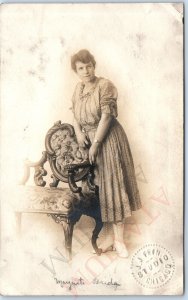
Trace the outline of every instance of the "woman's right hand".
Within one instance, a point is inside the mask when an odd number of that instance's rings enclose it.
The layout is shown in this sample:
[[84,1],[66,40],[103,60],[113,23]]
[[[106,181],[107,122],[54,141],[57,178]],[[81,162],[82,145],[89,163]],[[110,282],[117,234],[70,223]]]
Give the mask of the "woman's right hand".
[[89,146],[90,142],[86,134],[81,132],[78,134],[77,135],[77,139],[79,146],[83,147],[84,148]]

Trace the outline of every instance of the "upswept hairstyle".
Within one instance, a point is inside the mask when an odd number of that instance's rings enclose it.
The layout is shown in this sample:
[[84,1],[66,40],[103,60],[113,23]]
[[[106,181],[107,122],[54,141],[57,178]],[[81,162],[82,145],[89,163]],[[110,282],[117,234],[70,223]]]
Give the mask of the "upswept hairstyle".
[[87,63],[92,62],[92,63],[95,69],[96,62],[94,57],[88,50],[84,49],[83,49],[81,50],[72,56],[71,57],[71,67],[76,73],[76,62],[80,61],[81,62],[86,64]]

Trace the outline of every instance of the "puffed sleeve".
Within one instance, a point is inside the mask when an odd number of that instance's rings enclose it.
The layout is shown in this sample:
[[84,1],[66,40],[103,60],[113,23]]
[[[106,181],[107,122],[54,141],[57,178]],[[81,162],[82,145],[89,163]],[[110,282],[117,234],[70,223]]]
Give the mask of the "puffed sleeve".
[[112,82],[108,80],[104,80],[101,85],[100,88],[100,103],[101,113],[105,113],[113,115],[115,117],[119,116],[118,115],[117,108],[117,99],[118,95],[117,90],[113,83]]

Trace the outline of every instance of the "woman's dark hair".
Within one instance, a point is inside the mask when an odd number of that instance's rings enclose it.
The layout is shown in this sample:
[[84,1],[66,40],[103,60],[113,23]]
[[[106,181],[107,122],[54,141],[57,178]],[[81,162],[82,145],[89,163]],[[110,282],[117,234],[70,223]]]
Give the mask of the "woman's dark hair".
[[80,50],[78,53],[77,53],[71,57],[71,65],[72,69],[76,72],[76,62],[80,61],[81,62],[86,64],[87,63],[92,62],[92,63],[95,69],[96,62],[93,55],[87,50],[85,49]]

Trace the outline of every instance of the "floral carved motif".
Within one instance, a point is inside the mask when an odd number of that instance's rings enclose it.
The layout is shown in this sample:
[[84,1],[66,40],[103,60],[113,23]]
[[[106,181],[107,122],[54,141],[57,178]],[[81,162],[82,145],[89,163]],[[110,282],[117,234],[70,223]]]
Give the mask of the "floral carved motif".
[[85,149],[79,146],[77,142],[76,137],[73,126],[69,124],[63,123],[63,124],[59,121],[54,124],[54,125],[48,132],[46,136],[45,144],[48,155],[48,159],[50,163],[51,168],[55,177],[61,181],[68,182],[69,166],[71,165],[75,166],[78,165],[81,167],[74,169],[74,175],[75,181],[82,179],[88,172],[88,168],[83,167],[89,165],[88,156],[88,149]]

